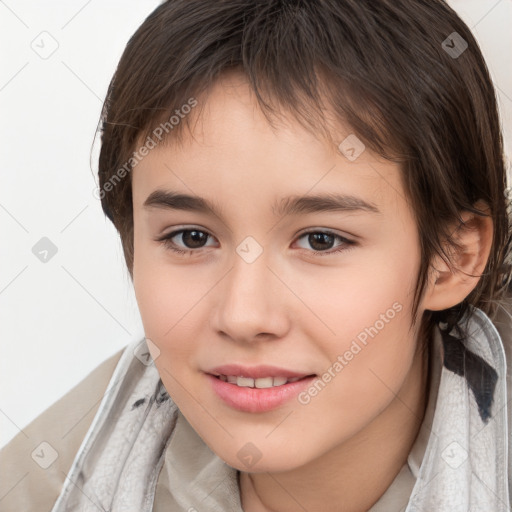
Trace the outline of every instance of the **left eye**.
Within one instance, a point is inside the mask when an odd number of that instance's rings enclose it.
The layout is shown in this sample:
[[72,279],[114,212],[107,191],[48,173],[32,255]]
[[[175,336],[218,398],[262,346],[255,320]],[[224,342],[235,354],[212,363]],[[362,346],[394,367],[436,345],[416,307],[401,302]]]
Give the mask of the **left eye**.
[[[310,231],[299,236],[298,240],[307,237],[307,241],[315,250],[314,252],[320,255],[336,253],[347,249],[356,242],[354,242],[334,233],[326,231]],[[330,250],[335,240],[340,242],[335,250]]]
[[[209,247],[205,243],[209,238],[214,238],[205,231],[194,229],[184,229],[172,232],[156,240],[162,242],[167,248],[176,253],[181,254],[192,254],[205,247]],[[310,231],[300,235],[297,240],[307,237],[307,241],[313,249],[313,252],[323,256],[347,250],[351,246],[356,243],[334,233],[326,231]],[[185,246],[183,249],[172,240],[181,236],[181,241]],[[333,251],[332,245],[336,239],[340,242]]]

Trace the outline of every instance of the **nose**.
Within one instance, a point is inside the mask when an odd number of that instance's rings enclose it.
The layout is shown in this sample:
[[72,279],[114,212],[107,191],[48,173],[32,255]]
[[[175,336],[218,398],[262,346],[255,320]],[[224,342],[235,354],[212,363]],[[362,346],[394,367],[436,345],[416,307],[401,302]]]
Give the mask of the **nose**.
[[277,276],[277,272],[270,268],[264,251],[256,260],[250,263],[235,254],[232,267],[219,284],[213,312],[210,323],[217,333],[240,343],[252,342],[263,339],[273,339],[283,337],[291,326],[289,321],[291,293]]

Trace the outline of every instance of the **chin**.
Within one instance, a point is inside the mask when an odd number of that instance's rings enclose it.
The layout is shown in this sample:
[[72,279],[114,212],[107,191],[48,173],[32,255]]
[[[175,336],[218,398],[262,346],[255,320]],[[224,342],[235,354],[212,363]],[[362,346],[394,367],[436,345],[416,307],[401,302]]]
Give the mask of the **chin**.
[[[275,447],[267,445],[262,447],[263,442],[235,442],[231,441],[229,446],[224,450],[215,450],[215,452],[226,464],[240,471],[251,473],[258,473],[269,472],[276,473],[290,471],[295,469],[309,462],[306,454],[296,452],[293,457],[290,457],[290,449],[282,445]],[[235,446],[240,446],[240,448],[233,451]]]

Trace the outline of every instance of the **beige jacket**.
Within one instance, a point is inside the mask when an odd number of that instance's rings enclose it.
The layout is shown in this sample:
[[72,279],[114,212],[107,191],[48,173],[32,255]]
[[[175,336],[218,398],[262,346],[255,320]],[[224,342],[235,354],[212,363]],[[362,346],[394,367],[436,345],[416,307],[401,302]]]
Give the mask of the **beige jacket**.
[[[34,420],[0,451],[0,512],[50,512],[61,490],[74,458],[91,424],[123,349],[105,361],[63,397]],[[241,510],[237,481],[226,477],[226,466],[206,445],[180,412],[165,453],[165,461],[159,474],[155,495],[153,512],[171,512],[184,510],[178,503],[188,480],[194,480],[194,484],[222,510],[235,512]],[[371,508],[371,512],[402,512],[406,506],[415,482],[425,451],[435,410],[441,363],[442,349],[440,341],[431,344],[432,357],[429,399],[423,424],[408,459],[388,489],[376,504]],[[494,322],[504,343],[508,362],[512,360],[512,346],[510,320],[506,311],[501,310]],[[511,362],[507,370],[508,401],[512,395]],[[510,433],[512,407],[508,407],[508,417]],[[206,503],[204,510],[218,510]],[[509,444],[509,458],[512,448]]]

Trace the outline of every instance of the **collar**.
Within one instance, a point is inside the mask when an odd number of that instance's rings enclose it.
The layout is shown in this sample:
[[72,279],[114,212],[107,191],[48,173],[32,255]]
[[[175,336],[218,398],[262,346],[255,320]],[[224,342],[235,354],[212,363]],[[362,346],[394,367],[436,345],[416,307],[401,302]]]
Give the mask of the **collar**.
[[442,343],[441,333],[438,327],[436,326],[433,333],[433,338],[430,347],[429,379],[428,396],[427,404],[423,421],[415,441],[407,459],[407,464],[414,478],[418,477],[419,471],[432,430],[432,426],[436,408],[441,372],[443,364]]
[[477,308],[471,306],[459,325],[467,336],[458,340],[454,329],[449,332],[436,328],[433,347],[437,354],[437,363],[433,365],[433,375],[439,377],[438,390],[429,399],[424,424],[407,460],[416,480],[406,511],[426,510],[466,512],[472,510],[510,511],[510,501],[508,483],[509,461],[508,452],[507,388],[507,364],[503,343],[497,329],[487,315]]

